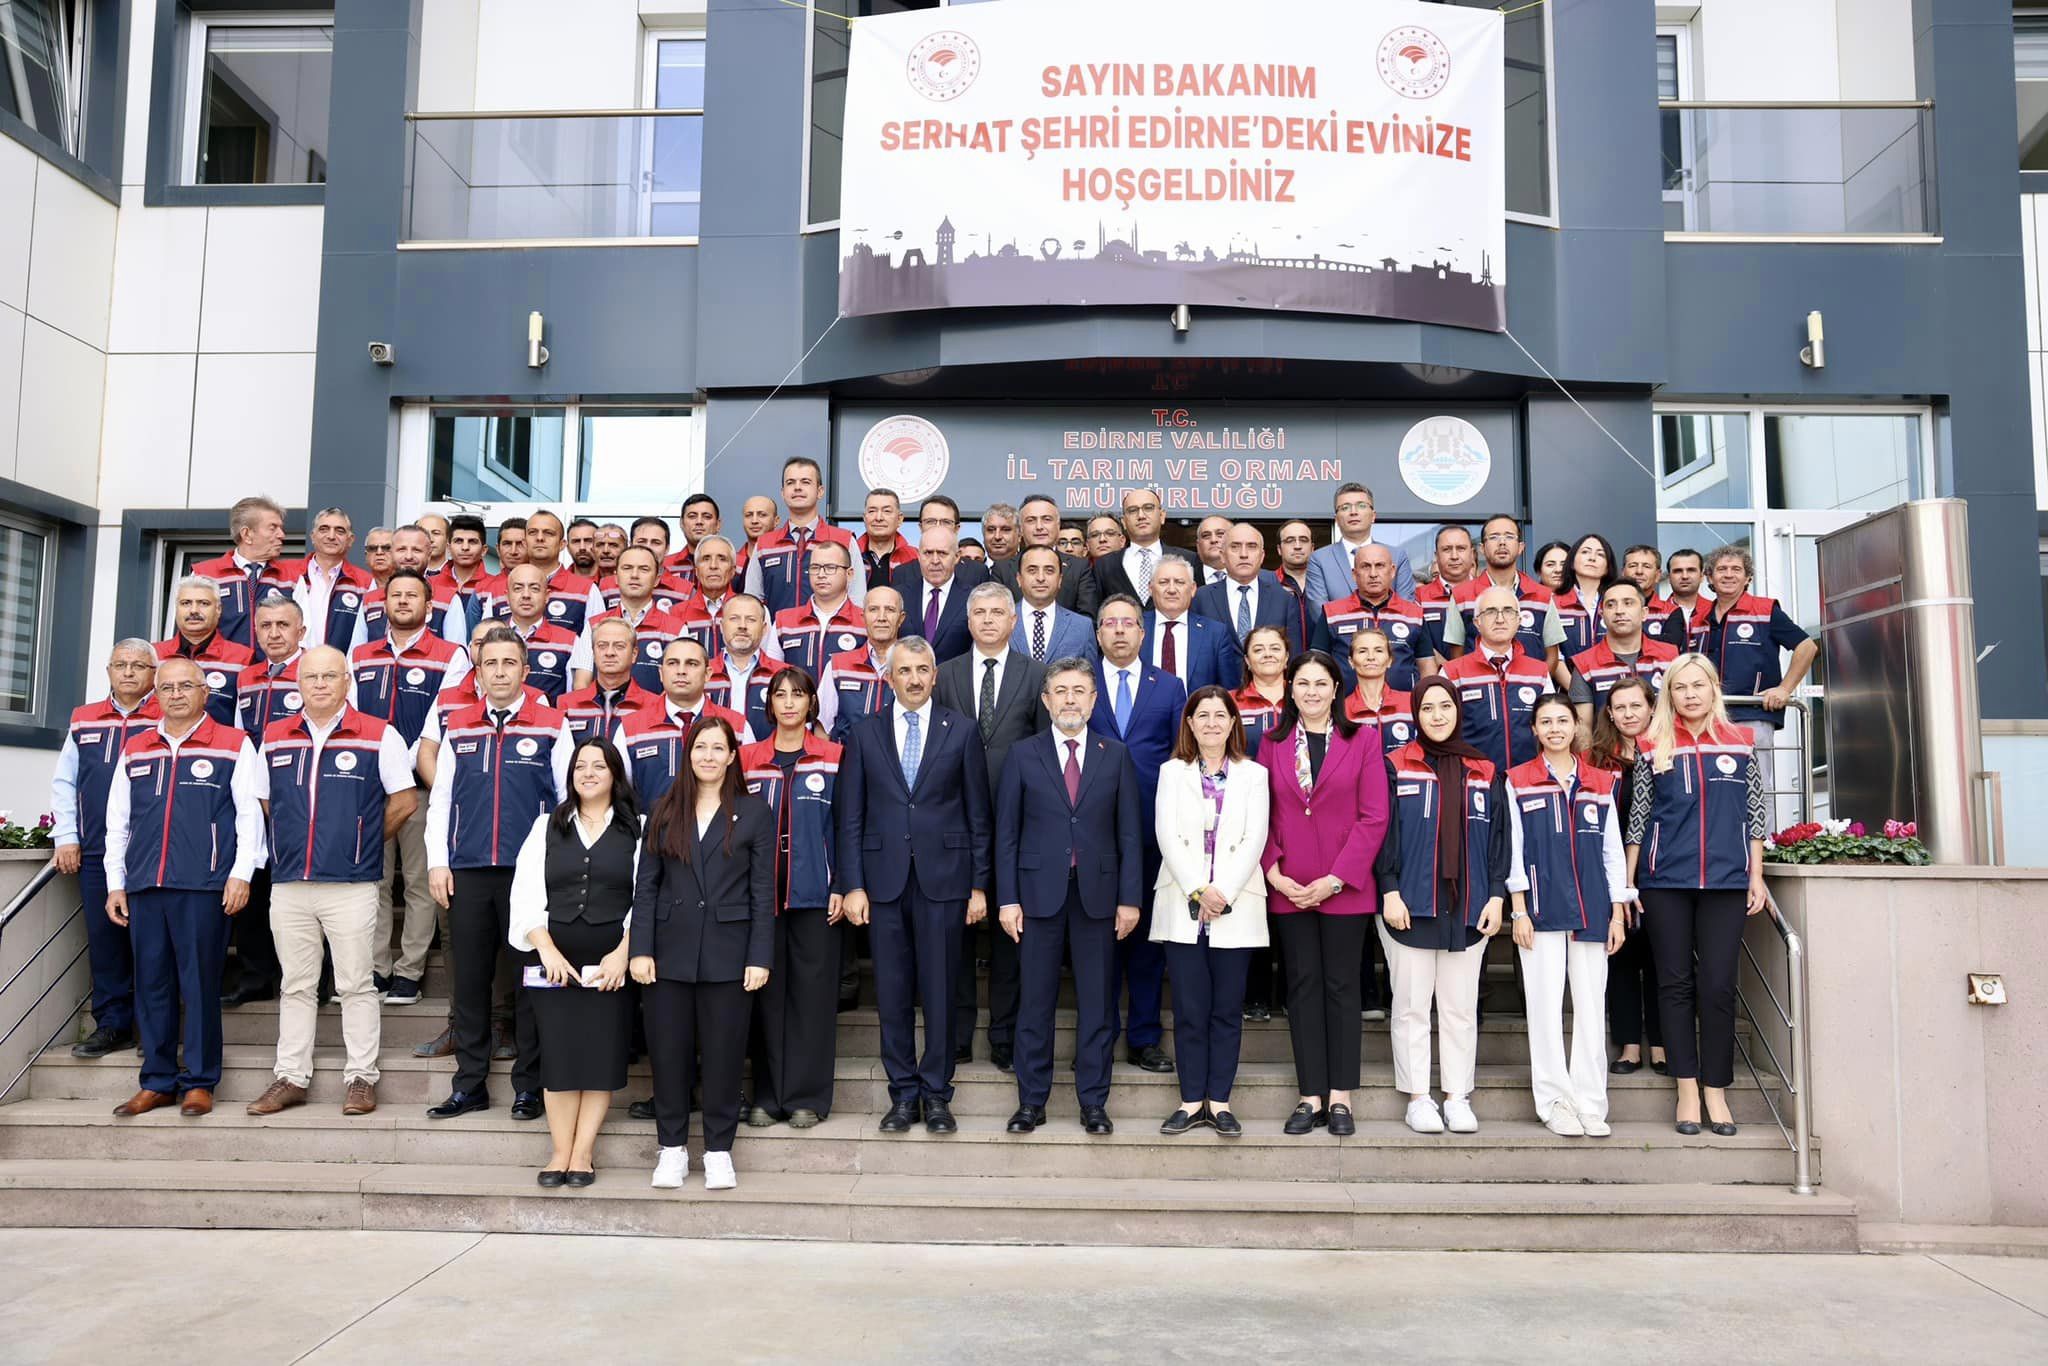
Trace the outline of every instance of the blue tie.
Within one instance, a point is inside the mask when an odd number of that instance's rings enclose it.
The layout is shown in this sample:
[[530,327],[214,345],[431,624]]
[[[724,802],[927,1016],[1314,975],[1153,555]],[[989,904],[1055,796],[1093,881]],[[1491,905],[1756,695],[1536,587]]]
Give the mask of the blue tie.
[[905,717],[906,730],[902,757],[902,768],[906,789],[914,789],[916,775],[921,758],[921,744],[918,713],[906,710]]
[[1249,605],[1250,585],[1239,585],[1240,596],[1237,608],[1235,627],[1240,644],[1253,627]]
[[1114,712],[1120,737],[1126,732],[1132,709],[1132,698],[1128,671],[1119,669],[1117,694],[1114,705]]

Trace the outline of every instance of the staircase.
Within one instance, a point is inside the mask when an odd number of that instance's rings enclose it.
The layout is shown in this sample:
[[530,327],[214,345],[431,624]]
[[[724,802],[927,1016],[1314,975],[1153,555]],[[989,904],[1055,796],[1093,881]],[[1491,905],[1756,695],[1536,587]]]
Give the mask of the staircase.
[[[1080,1132],[1070,1072],[1056,1072],[1048,1126],[1026,1138],[1002,1132],[1017,1100],[1013,1078],[982,1059],[957,1070],[957,1136],[877,1133],[888,1099],[871,1005],[840,1014],[834,1114],[812,1130],[741,1128],[735,1151],[739,1190],[705,1193],[697,1163],[682,1193],[650,1190],[654,1124],[627,1117],[626,1101],[649,1093],[645,1065],[636,1066],[597,1147],[598,1184],[584,1191],[542,1191],[532,1177],[548,1151],[544,1124],[510,1121],[507,1064],[494,1065],[493,1111],[435,1123],[423,1111],[448,1093],[453,1059],[415,1059],[411,1046],[437,1034],[445,1017],[445,973],[435,956],[421,1005],[384,1009],[379,1112],[355,1119],[341,1116],[339,1010],[323,1006],[311,1105],[262,1121],[241,1112],[268,1084],[277,1028],[274,1003],[226,1012],[226,1064],[213,1115],[189,1121],[170,1109],[119,1121],[109,1111],[136,1088],[134,1052],[86,1062],[69,1056],[69,1037],[39,1059],[0,1118],[0,1225],[465,1230],[888,1241],[1326,1248],[1701,1251],[1855,1251],[1855,1205],[1837,1194],[1791,1195],[1790,1156],[1761,1091],[1745,1077],[1730,1094],[1739,1136],[1682,1138],[1673,1131],[1670,1082],[1648,1071],[1610,1079],[1613,1135],[1605,1140],[1558,1138],[1533,1119],[1522,1020],[1490,1016],[1482,1030],[1474,1105],[1483,1125],[1479,1135],[1416,1136],[1402,1124],[1384,1024],[1364,1024],[1365,1085],[1354,1096],[1358,1136],[1287,1138],[1278,1129],[1296,1099],[1285,1020],[1248,1025],[1233,1104],[1248,1132],[1234,1141],[1203,1130],[1170,1140],[1156,1126],[1179,1100],[1175,1079],[1117,1063],[1109,1103],[1117,1134],[1093,1139]],[[1074,1017],[1062,1009],[1055,1058],[1071,1057]]]

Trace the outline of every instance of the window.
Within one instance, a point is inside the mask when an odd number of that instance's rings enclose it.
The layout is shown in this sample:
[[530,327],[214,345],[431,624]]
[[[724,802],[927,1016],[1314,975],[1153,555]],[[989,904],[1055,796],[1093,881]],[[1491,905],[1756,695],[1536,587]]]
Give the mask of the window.
[[333,41],[332,12],[298,15],[203,15],[193,19],[188,36],[187,135],[185,165],[187,183],[208,185],[325,184]]
[[562,494],[565,414],[559,409],[510,408],[500,409],[437,408],[432,413],[429,499],[479,502],[557,500]]
[[82,155],[83,89],[91,26],[87,21],[84,0],[0,0],[0,108],[75,157]]
[[2048,10],[2016,11],[2014,17],[2015,63],[2017,87],[2019,156],[2021,170],[2048,171]]
[[[1687,111],[1660,108],[1660,181],[1664,202],[1664,220],[1666,231],[1680,231],[1688,229],[1688,193],[1693,187],[1686,142],[1689,132]],[[1689,30],[1683,27],[1660,28],[1656,35],[1657,96],[1660,101],[1682,101],[1689,98],[1692,84],[1689,57]]]
[[53,543],[48,527],[9,515],[0,519],[0,719],[34,719],[40,710],[47,662],[47,641],[40,627],[51,618],[49,606]]
[[576,486],[578,501],[604,504],[641,503],[659,510],[677,506],[694,485],[690,468],[693,420],[689,411],[649,409],[583,409],[580,416],[579,466]]
[[1913,415],[1810,415],[1779,413],[1764,416],[1764,451],[1766,506],[1773,509],[1882,510],[1923,495],[1922,423]]
[[[702,138],[702,116],[681,116],[652,120],[651,165],[648,169],[645,235],[656,237],[697,237],[700,227]],[[649,33],[649,90],[651,107],[664,110],[702,110],[704,97],[705,43],[702,33]]]
[[[971,3],[976,0],[812,0],[807,123],[806,167],[803,212],[806,230],[835,227],[839,216],[841,158],[850,26],[846,19]],[[1507,169],[1506,204],[1510,215],[1552,221],[1553,155],[1548,78],[1550,29],[1547,4],[1509,9],[1504,20]],[[1500,0],[1446,0],[1459,6],[1487,9],[1501,9]]]
[[490,521],[543,505],[564,514],[614,519],[647,513],[675,515],[684,496],[703,485],[704,427],[702,408],[581,403],[546,407],[447,404],[409,406],[401,413],[399,447],[400,513],[406,519],[432,504],[487,504]]
[[1748,421],[1741,413],[1660,413],[1657,420],[1660,506],[1674,508],[1734,508],[1750,506]]

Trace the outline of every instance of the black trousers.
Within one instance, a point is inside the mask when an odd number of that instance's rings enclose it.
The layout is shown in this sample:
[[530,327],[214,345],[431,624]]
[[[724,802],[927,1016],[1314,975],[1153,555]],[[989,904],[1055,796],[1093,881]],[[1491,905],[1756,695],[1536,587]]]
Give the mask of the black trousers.
[[[873,903],[868,926],[874,968],[881,1053],[892,1102],[935,1098],[949,1103],[953,1096],[952,1000],[965,924],[965,900],[937,902],[925,897],[912,874],[899,901]],[[915,1006],[922,1003],[923,1050],[917,1049]]]
[[1662,1047],[1663,1034],[1659,1014],[1657,976],[1647,928],[1640,921],[1628,930],[1623,947],[1610,958],[1606,997],[1610,1036],[1615,1046],[1647,1045],[1653,1048]]
[[1381,971],[1384,952],[1379,943],[1379,937],[1375,931],[1364,934],[1360,961],[1361,1009],[1372,1008],[1386,1010],[1390,1001],[1388,983]]
[[1164,947],[1175,995],[1175,1057],[1182,1103],[1229,1102],[1240,1056],[1246,976],[1257,950],[1240,948],[1218,948],[1206,942],[1191,944],[1167,942]]
[[753,995],[753,1056],[757,1059],[752,1088],[753,1103],[781,1119],[798,1109],[812,1110],[822,1118],[829,1116],[833,1097],[840,935],[823,908],[789,908],[777,916],[773,962],[768,984]]
[[251,882],[248,903],[233,919],[230,934],[237,965],[237,987],[261,985],[275,992],[281,984],[282,972],[270,926],[271,877],[267,869],[256,870]]
[[1285,968],[1288,1021],[1300,1096],[1323,1096],[1332,1091],[1350,1091],[1359,1085],[1361,1061],[1360,941],[1374,925],[1368,915],[1337,916],[1310,910],[1272,916],[1274,935],[1281,943]]
[[[456,869],[449,910],[451,989],[451,1026],[457,1064],[453,1089],[466,1092],[486,1089],[491,1059],[494,986],[501,952],[525,963],[538,961],[535,955],[516,955],[507,943],[513,868]],[[515,1004],[514,1024],[517,1055],[511,1073],[515,1093],[540,1091],[538,1032],[526,992],[521,991]]]
[[666,1147],[686,1146],[692,1092],[701,1080],[706,1152],[729,1152],[737,1131],[750,1004],[740,981],[692,983],[661,979],[643,989],[659,1145]]
[[1708,1087],[1725,1088],[1733,1082],[1737,968],[1746,919],[1746,892],[1742,889],[1703,890],[1643,888],[1644,922],[1655,958],[1662,1032],[1672,1077],[1695,1078]]
[[966,928],[961,948],[960,963],[953,990],[953,1040],[956,1048],[973,1043],[978,1007],[975,963],[981,944],[988,943],[990,1013],[988,1036],[991,1048],[1013,1049],[1020,995],[1019,948],[1001,929],[993,913],[977,926]]

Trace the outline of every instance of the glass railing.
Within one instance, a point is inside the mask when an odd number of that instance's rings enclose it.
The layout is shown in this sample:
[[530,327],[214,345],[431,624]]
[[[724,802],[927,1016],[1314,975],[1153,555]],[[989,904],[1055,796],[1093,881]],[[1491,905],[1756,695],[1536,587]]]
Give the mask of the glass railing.
[[1931,102],[1724,103],[1660,101],[1663,191],[1667,231],[1686,234],[1803,237],[1927,236],[1939,233]]
[[701,196],[702,110],[412,114],[404,241],[451,242],[694,239],[698,233]]

